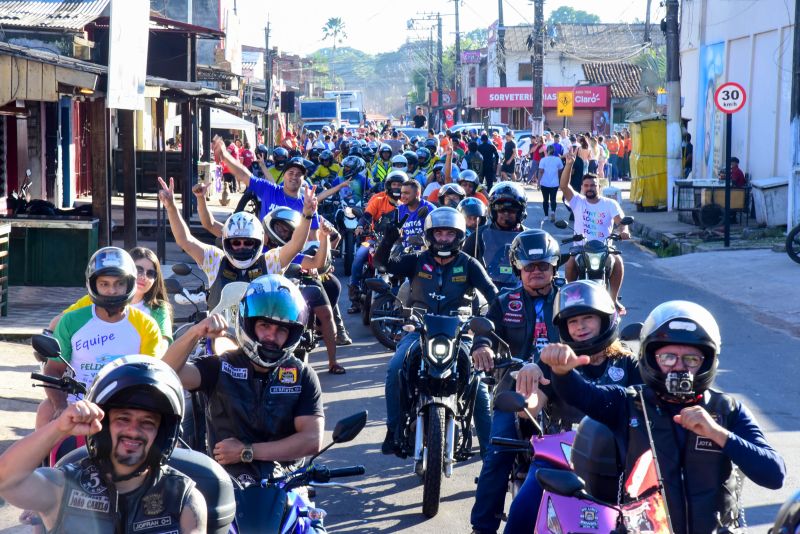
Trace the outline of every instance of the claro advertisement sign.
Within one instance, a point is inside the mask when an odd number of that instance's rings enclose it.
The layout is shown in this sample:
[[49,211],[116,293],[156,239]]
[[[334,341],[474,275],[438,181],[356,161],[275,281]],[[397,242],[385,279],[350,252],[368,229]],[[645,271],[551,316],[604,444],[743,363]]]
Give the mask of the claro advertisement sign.
[[[532,89],[528,87],[477,87],[477,107],[486,109],[497,108],[508,108],[531,107],[532,103]],[[567,91],[572,92],[574,96],[573,100],[574,108],[609,108],[608,86],[581,86],[579,87],[545,87],[543,91],[543,104],[545,108],[556,108],[558,93]]]

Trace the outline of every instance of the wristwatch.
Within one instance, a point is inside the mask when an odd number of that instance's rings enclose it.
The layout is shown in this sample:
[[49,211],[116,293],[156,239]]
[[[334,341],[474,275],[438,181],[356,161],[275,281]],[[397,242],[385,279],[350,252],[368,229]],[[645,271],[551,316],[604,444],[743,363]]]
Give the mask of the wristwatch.
[[252,445],[245,443],[242,451],[240,455],[241,462],[246,463],[251,463],[254,458]]
[[303,214],[303,217],[308,220],[312,220],[314,216],[314,213],[310,214],[312,215],[307,215]]

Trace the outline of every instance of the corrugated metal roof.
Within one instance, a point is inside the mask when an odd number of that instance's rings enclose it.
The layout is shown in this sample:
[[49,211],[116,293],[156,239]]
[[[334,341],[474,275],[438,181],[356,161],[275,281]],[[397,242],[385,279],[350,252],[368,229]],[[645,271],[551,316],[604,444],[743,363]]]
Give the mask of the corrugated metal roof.
[[0,26],[15,26],[80,30],[87,24],[99,17],[108,4],[110,0],[44,0],[34,1],[0,0]]
[[593,84],[604,85],[610,85],[612,98],[628,98],[642,94],[642,91],[640,86],[642,69],[639,66],[628,63],[589,63],[582,65],[586,79]]

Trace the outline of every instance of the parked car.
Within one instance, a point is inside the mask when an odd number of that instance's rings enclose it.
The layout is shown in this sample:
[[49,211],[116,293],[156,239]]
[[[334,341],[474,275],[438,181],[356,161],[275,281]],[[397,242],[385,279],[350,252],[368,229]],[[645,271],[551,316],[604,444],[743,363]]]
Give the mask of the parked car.
[[415,136],[420,136],[427,139],[428,130],[423,128],[419,128],[400,126],[400,127],[393,128],[397,131],[404,134],[410,138],[417,137]]
[[[479,132],[483,131],[484,127],[482,123],[459,123],[448,129],[452,132],[456,132],[467,131],[472,128],[476,128]],[[503,135],[509,130],[508,126],[504,124],[494,124],[489,126],[488,132],[491,136],[496,131]]]

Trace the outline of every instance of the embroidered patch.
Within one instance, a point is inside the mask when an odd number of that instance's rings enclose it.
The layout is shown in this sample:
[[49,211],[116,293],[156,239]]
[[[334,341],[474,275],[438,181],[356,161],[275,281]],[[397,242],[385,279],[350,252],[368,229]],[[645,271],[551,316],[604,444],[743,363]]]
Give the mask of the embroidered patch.
[[521,298],[521,294],[518,292],[516,293],[509,293],[508,296],[509,299],[519,299]]
[[254,477],[248,474],[244,473],[237,476],[236,479],[245,487],[251,486],[256,484],[257,482]]
[[248,368],[237,368],[233,367],[227,362],[223,360],[221,367],[221,372],[228,374],[234,378],[242,380],[246,380],[248,376]]
[[280,367],[279,370],[279,376],[278,376],[280,383],[289,385],[297,383],[298,374],[298,370],[295,368],[288,368]]
[[510,311],[517,312],[521,311],[523,307],[523,303],[519,300],[512,300],[508,302],[508,308]]
[[140,521],[133,524],[133,531],[136,532],[140,531],[159,527],[163,527],[172,525],[172,518],[168,516],[163,517]]
[[458,266],[453,268],[453,272],[454,274],[463,273],[463,266]]
[[74,488],[71,492],[67,505],[71,507],[96,512],[109,512],[110,508],[109,498],[106,496],[90,496]]
[[466,276],[454,276],[452,279],[453,282],[457,282],[458,283],[462,282],[466,282],[467,278]]
[[523,322],[523,318],[521,314],[506,312],[503,317],[503,321],[506,323],[514,323],[518,324]]
[[416,274],[418,277],[426,279],[432,279],[432,274],[431,274],[424,272],[420,272]]
[[423,264],[423,270],[427,271],[428,272],[433,272],[433,266],[429,264]]
[[629,425],[630,427],[635,428],[639,426],[639,423],[638,418],[634,417],[633,416],[630,420]]
[[154,516],[163,513],[165,508],[163,502],[163,493],[157,493],[145,495],[142,499],[143,513],[147,516]]
[[625,375],[624,369],[618,367],[610,366],[607,371],[609,378],[615,382],[617,382],[623,379]]
[[102,481],[98,469],[93,465],[91,465],[83,470],[80,475],[79,484],[85,492],[91,495],[96,495],[104,492],[106,488]]
[[500,274],[513,274],[512,267],[508,266],[500,266],[499,268]]
[[270,394],[291,394],[300,393],[303,386],[297,385],[295,386],[270,386]]
[[697,436],[696,441],[695,449],[699,451],[722,453],[721,448],[710,439],[705,437]]
[[580,527],[584,529],[597,529],[598,527],[597,509],[593,507],[582,507],[580,514]]

